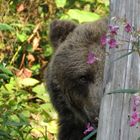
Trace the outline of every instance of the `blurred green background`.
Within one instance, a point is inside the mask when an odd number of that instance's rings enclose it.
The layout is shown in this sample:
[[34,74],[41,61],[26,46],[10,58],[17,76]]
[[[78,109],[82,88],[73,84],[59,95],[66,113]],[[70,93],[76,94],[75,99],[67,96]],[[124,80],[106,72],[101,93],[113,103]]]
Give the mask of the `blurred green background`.
[[94,21],[101,18],[105,16],[109,13],[109,0],[0,0],[0,140],[56,140],[57,130],[58,129],[57,122],[57,115],[50,102],[49,97],[44,87],[43,82],[43,72],[48,63],[53,51],[49,43],[48,36],[48,26],[53,19],[64,19],[73,20],[79,23],[82,23],[90,21]]

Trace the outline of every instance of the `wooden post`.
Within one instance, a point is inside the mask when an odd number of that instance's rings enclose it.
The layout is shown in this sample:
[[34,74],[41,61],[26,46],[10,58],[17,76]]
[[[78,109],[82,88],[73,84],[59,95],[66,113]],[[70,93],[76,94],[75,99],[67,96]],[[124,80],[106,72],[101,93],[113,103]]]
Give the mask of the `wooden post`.
[[[110,54],[112,55],[106,57],[106,61],[104,75],[104,97],[103,97],[101,106],[99,124],[97,136],[97,140],[137,140],[140,135],[140,128],[132,127],[129,126],[129,119],[128,115],[130,114],[130,95],[126,94],[119,94],[107,95],[107,93],[113,90],[118,89],[136,88],[136,89],[140,88],[140,58],[137,53],[134,53],[114,62],[111,62],[114,60],[125,53],[129,52],[127,51],[129,50],[125,51],[115,52],[121,49],[132,48],[132,44],[128,43],[119,48],[109,50]],[[126,17],[131,24],[140,29],[140,0],[111,0],[110,3],[110,7],[111,17],[112,17],[116,16],[121,18]],[[132,38],[123,31],[125,30],[120,30],[118,36],[122,38],[123,39],[127,38],[128,39]]]

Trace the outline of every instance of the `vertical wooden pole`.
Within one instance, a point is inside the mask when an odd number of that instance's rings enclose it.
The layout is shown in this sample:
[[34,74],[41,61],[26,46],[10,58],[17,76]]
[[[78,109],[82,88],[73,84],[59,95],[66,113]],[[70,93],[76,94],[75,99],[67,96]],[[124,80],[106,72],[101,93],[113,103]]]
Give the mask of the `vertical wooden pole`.
[[[112,55],[106,57],[106,61],[104,75],[104,95],[101,106],[99,124],[97,138],[97,140],[137,140],[138,137],[140,137],[140,128],[132,127],[129,126],[129,119],[128,115],[130,114],[130,95],[126,94],[119,94],[107,95],[107,93],[113,90],[117,89],[136,88],[136,89],[140,88],[140,58],[137,53],[134,53],[123,58],[117,61],[113,62],[112,61],[124,54],[128,52],[128,50],[124,51],[117,52],[118,50],[125,49],[131,49],[133,45],[129,43],[124,45],[118,49],[109,50],[110,54]],[[110,7],[111,17],[118,16],[116,17],[124,18],[126,17],[131,24],[135,27],[140,29],[140,0],[111,0],[110,3]],[[130,36],[127,35],[124,31],[125,30],[120,30],[118,34],[119,38],[126,39],[124,38],[130,39]]]

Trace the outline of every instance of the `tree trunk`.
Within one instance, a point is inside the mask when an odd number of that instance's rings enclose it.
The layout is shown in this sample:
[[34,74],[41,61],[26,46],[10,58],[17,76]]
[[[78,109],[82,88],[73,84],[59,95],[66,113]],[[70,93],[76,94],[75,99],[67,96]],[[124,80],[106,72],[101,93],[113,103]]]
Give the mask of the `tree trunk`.
[[[114,49],[107,50],[112,55],[110,55],[106,57],[106,61],[104,73],[104,97],[103,97],[101,106],[99,124],[97,136],[97,140],[137,140],[140,135],[140,127],[136,128],[135,126],[131,127],[129,125],[129,119],[128,115],[130,114],[130,97],[132,97],[128,94],[114,94],[108,95],[107,93],[113,90],[118,89],[124,89],[133,88],[137,89],[140,88],[140,57],[137,53],[133,53],[120,59],[116,61],[112,61],[126,53],[132,48],[132,44],[130,43],[126,44],[118,48]],[[140,29],[140,0],[111,0],[110,3],[110,7],[111,17],[115,17],[126,18],[130,24],[134,26],[138,29]],[[119,25],[122,30],[120,30],[118,34],[119,34],[118,37],[122,39],[131,39],[131,36],[128,36],[121,27],[123,25]],[[123,49],[126,51],[119,51],[117,50],[122,50]],[[112,22],[110,19],[110,23]]]

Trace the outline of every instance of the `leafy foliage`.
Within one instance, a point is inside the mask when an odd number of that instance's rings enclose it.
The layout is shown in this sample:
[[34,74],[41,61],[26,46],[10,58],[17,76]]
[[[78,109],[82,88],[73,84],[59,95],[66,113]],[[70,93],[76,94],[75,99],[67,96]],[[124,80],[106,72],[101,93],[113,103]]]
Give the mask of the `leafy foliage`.
[[38,0],[34,1],[30,0],[29,1],[23,0],[8,0],[10,1],[0,0],[0,11],[1,15],[0,22],[0,139],[11,140],[17,139],[20,140],[32,140],[36,139],[45,140],[56,140],[57,128],[57,115],[55,111],[50,102],[48,94],[45,89],[43,82],[43,73],[44,69],[47,65],[53,51],[49,43],[48,34],[48,26],[51,21],[55,18],[73,20],[79,23],[96,20],[102,17],[107,15],[109,10],[109,0],[50,0]]
[[[48,95],[44,94],[46,93],[43,84],[40,84],[36,85],[37,80],[32,78],[30,79],[25,79],[27,78],[23,79],[28,81],[25,85],[25,81],[21,80],[22,79],[14,78],[12,76],[9,83],[2,86],[1,85],[0,92],[0,102],[1,116],[0,121],[1,123],[0,128],[1,138],[5,139],[3,138],[15,139],[19,137],[21,139],[32,139],[40,137],[46,137],[45,132],[46,134],[46,128],[48,128],[48,131],[53,134],[55,133],[56,135],[56,129],[52,126],[56,125],[56,122],[57,116],[55,112],[50,103]],[[36,86],[34,88],[30,89],[30,81],[32,84],[32,86]],[[28,83],[28,87],[27,89],[27,85]]]
[[67,16],[67,17],[64,16],[60,18],[63,19],[71,19],[76,20],[80,23],[86,22],[90,21],[88,22],[97,20],[101,17],[97,14],[93,13],[90,12],[77,9],[70,9],[69,11],[68,9]]

